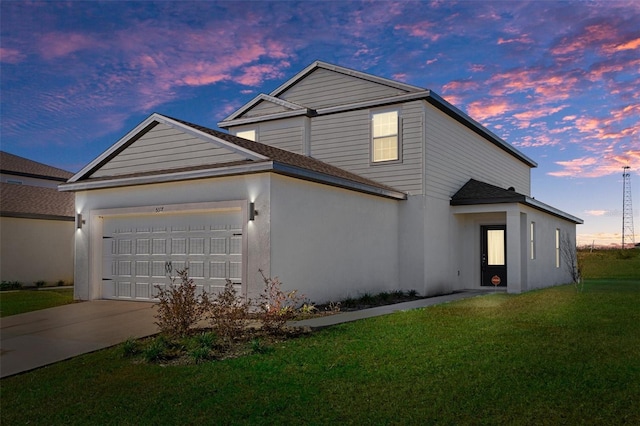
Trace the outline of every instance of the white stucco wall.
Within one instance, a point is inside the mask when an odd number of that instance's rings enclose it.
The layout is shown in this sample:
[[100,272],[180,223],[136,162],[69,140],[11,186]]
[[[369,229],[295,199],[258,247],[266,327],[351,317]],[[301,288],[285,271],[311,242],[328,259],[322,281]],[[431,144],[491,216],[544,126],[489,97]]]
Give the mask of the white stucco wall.
[[3,281],[18,281],[25,285],[29,286],[40,280],[50,283],[57,283],[60,279],[68,283],[73,283],[73,246],[74,222],[67,221],[1,217],[0,222],[0,276]]
[[[571,276],[562,258],[559,267],[556,267],[555,254],[555,229],[561,229],[561,235],[567,235],[575,245],[576,227],[574,223],[521,204],[488,204],[471,206],[457,206],[452,208],[459,231],[456,240],[458,254],[451,257],[458,263],[460,272],[459,282],[464,288],[473,289],[489,288],[480,286],[481,225],[507,225],[507,262],[508,292],[516,293],[570,282]],[[530,223],[532,219],[536,224],[536,258],[531,260],[530,249]]]
[[102,264],[102,216],[119,214],[124,209],[138,208],[140,214],[154,214],[156,207],[167,207],[175,210],[187,204],[200,203],[217,203],[234,202],[242,207],[245,216],[249,202],[255,202],[257,210],[261,213],[254,222],[246,225],[246,241],[248,256],[244,259],[246,279],[245,290],[250,295],[256,293],[262,288],[262,284],[253,273],[247,274],[246,271],[256,271],[260,268],[269,269],[269,195],[270,178],[268,173],[216,178],[171,183],[154,184],[76,192],[76,210],[83,215],[86,222],[81,229],[75,232],[76,261],[75,266],[75,298],[84,300],[101,298]]
[[273,176],[271,188],[271,275],[279,277],[286,289],[297,289],[316,303],[339,300],[350,296],[357,297],[367,292],[372,294],[399,289],[398,240],[398,205],[404,201],[397,201],[281,176]]

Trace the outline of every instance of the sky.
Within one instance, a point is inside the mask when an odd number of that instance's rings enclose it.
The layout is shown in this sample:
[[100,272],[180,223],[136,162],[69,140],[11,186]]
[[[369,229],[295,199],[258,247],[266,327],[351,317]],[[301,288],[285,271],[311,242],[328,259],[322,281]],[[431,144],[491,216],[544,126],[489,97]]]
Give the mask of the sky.
[[621,243],[623,202],[623,166],[629,166],[634,210],[635,242],[640,242],[640,1],[367,1],[232,1],[141,1],[1,1],[0,8],[0,149],[76,173],[155,111],[212,128],[223,119],[260,93],[269,93],[317,59],[433,90],[538,163],[532,171],[532,195],[537,199],[585,220],[578,228],[578,244],[612,245]]

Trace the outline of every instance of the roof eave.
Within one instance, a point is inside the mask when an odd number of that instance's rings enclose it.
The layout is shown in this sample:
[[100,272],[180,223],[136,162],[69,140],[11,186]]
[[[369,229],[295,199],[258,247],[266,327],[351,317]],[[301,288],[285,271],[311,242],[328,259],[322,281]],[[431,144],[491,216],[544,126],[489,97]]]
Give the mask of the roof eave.
[[473,131],[484,137],[500,148],[508,152],[515,157],[529,166],[533,168],[539,166],[536,162],[522,153],[476,121],[459,109],[451,104],[442,97],[431,91],[428,99],[429,103],[433,105],[453,118],[460,122]]
[[273,172],[315,182],[357,191],[370,194],[398,200],[407,200],[407,194],[403,192],[379,187],[371,185],[321,173],[283,163],[274,162]]

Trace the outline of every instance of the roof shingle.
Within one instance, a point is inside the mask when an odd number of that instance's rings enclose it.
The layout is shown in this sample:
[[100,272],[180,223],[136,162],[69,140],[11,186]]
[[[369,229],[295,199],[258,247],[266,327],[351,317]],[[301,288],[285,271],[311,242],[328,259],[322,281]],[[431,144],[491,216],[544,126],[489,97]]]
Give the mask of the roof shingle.
[[41,163],[37,162],[12,154],[0,150],[0,171],[11,174],[49,179],[63,182],[69,179],[73,174],[73,173]]

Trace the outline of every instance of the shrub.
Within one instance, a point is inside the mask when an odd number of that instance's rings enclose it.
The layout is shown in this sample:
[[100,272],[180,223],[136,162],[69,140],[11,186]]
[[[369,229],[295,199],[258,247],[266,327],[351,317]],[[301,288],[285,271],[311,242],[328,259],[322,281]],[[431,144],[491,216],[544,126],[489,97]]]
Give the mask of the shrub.
[[203,319],[210,303],[206,294],[200,295],[196,295],[196,286],[193,281],[188,275],[188,269],[176,271],[180,279],[180,283],[176,283],[176,277],[171,277],[171,282],[169,286],[164,289],[159,286],[155,286],[158,291],[157,297],[160,301],[156,306],[158,311],[155,316],[157,324],[161,332],[171,337],[180,336],[185,336],[192,327]]
[[213,329],[217,334],[228,342],[241,334],[245,328],[248,316],[249,306],[248,302],[239,297],[232,282],[227,278],[224,290],[211,300],[207,314]]
[[144,359],[148,362],[153,362],[161,360],[166,358],[167,356],[166,352],[168,348],[168,342],[163,336],[159,336],[152,340],[152,341],[142,352]]
[[139,353],[138,343],[135,339],[131,338],[128,338],[122,345],[123,356],[126,357],[130,357],[134,356]]
[[65,285],[65,281],[63,280],[58,280],[57,282],[57,286],[59,286],[60,287]]
[[16,281],[4,281],[4,280],[0,282],[0,291],[17,290],[21,289],[22,288],[22,284],[20,282]]
[[277,277],[275,278],[266,277],[261,269],[259,271],[263,278],[265,285],[263,292],[260,297],[258,308],[259,308],[259,318],[262,324],[263,329],[270,333],[280,333],[288,320],[293,319],[296,313],[296,308],[304,298],[297,295],[297,291],[285,292],[281,289],[281,283]]
[[43,287],[47,284],[46,283],[44,280],[40,280],[35,282],[36,287],[39,288]]

